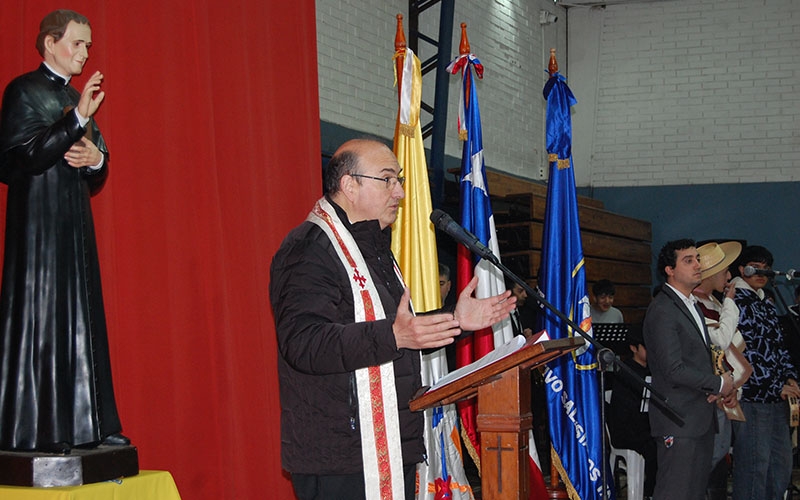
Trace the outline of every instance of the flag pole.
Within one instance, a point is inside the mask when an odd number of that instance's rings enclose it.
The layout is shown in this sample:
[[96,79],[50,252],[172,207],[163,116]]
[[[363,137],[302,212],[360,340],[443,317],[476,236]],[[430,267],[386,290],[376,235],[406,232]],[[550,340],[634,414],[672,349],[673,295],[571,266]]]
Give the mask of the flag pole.
[[[467,25],[464,21],[460,24],[461,30],[461,35],[459,47],[459,55],[466,55],[470,54],[471,48],[467,36],[467,30],[466,32]],[[469,101],[469,94],[470,90],[469,86],[465,85],[465,101]],[[468,78],[471,78],[471,75],[468,75]]]
[[470,53],[470,45],[467,36],[466,29],[467,25],[464,21],[460,24],[461,30],[461,37],[459,47],[459,53],[462,55]]
[[406,37],[405,39],[403,24],[403,15],[398,13],[396,16],[397,22],[395,41],[395,49],[396,57],[395,62],[398,93],[398,101],[402,100],[402,79],[405,57],[405,53],[407,46]]

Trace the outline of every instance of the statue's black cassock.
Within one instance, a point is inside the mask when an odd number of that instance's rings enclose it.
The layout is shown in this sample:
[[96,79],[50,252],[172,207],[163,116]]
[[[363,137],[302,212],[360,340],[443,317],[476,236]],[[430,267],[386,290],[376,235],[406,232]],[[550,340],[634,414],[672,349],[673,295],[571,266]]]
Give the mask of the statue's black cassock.
[[101,189],[108,174],[106,145],[92,119],[92,140],[105,157],[102,169],[71,168],[62,157],[85,132],[72,112],[65,114],[65,107],[78,105],[79,93],[42,64],[39,69],[16,78],[6,87],[0,112],[0,180],[8,185],[4,261],[0,299],[0,450],[46,449],[55,443],[63,442],[72,446],[94,444],[121,430],[114,397],[97,251],[89,197]]

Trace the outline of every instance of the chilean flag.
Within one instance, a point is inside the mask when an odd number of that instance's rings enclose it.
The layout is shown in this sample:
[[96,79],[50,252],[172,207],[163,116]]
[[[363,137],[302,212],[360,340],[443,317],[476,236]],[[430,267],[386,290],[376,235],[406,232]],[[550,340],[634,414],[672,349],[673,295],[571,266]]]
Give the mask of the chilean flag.
[[[499,258],[499,250],[491,205],[488,191],[483,152],[480,114],[474,76],[482,78],[483,66],[473,54],[462,54],[449,64],[448,71],[454,74],[462,70],[462,87],[459,100],[459,137],[464,140],[460,179],[461,225],[472,233]],[[459,245],[457,251],[457,288],[459,293],[476,274],[479,278],[476,296],[482,298],[493,296],[503,292],[505,288],[503,273],[488,261],[476,259],[465,246]],[[513,328],[509,318],[489,328],[476,332],[473,336],[459,341],[456,347],[456,361],[459,368],[482,357],[494,349],[509,342],[513,336]],[[476,464],[480,464],[480,440],[476,428],[477,402],[475,398],[458,404],[466,446]],[[531,498],[542,498],[546,491],[531,433],[529,448],[534,455],[531,459]]]

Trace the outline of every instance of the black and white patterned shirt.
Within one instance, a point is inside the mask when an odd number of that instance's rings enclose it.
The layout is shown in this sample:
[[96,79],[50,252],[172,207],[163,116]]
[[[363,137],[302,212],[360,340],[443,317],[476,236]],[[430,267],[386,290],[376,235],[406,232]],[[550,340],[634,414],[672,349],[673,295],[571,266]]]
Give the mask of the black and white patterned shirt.
[[740,310],[738,327],[747,345],[744,355],[753,367],[753,373],[742,387],[742,401],[766,403],[781,402],[780,392],[789,377],[797,380],[797,372],[786,348],[776,309],[773,303],[763,299],[763,293],[758,293],[739,277],[733,280],[736,287],[735,301]]

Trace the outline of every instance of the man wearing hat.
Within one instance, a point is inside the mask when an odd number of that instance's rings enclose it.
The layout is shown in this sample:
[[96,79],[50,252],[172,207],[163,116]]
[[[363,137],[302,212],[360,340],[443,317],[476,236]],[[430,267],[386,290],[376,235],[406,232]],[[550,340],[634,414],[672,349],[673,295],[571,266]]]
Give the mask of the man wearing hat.
[[[733,300],[735,289],[729,282],[731,275],[728,268],[741,253],[741,243],[731,241],[722,243],[710,242],[697,248],[701,266],[701,284],[692,291],[703,314],[712,344],[718,346],[725,356],[725,366],[729,365],[734,375],[734,386],[739,389],[752,372],[752,367],[743,355],[745,343],[737,328],[740,311]],[[718,399],[718,407],[725,411],[717,411],[718,431],[715,437],[712,459],[712,470],[707,492],[709,500],[725,499],[727,483],[727,462],[723,460],[731,445],[731,420],[742,420],[742,411],[736,397],[736,391],[724,401]]]

